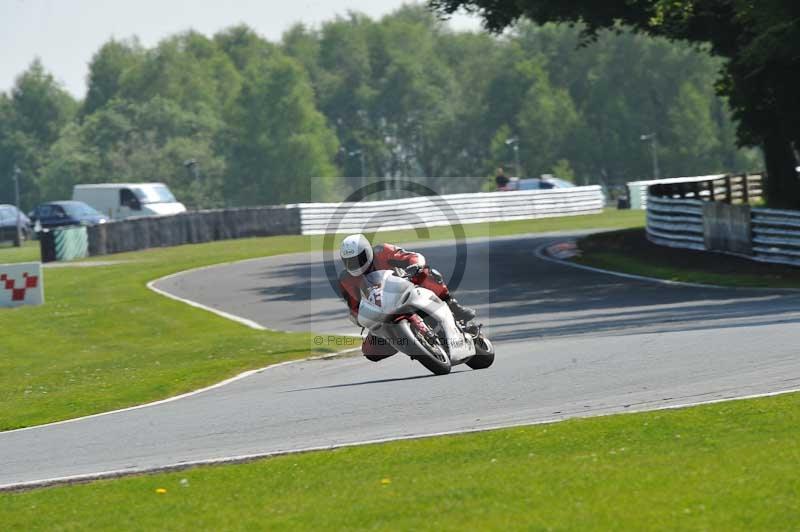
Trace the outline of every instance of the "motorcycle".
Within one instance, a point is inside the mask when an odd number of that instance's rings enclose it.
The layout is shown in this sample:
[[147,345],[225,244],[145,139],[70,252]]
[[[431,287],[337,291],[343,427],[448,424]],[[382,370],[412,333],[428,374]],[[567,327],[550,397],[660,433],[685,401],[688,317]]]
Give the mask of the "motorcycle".
[[473,369],[486,369],[494,363],[495,353],[492,343],[481,331],[481,326],[456,320],[448,306],[431,291],[416,285],[408,280],[409,276],[402,269],[373,271],[364,277],[361,288],[362,295],[358,315],[358,322],[375,336],[384,339],[397,350],[416,360],[434,374],[443,375],[451,371],[452,366],[464,364]]

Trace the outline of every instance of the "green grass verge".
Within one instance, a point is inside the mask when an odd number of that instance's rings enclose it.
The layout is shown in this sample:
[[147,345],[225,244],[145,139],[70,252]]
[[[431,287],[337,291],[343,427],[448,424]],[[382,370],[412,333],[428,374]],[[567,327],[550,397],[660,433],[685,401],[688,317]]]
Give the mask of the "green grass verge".
[[27,241],[19,248],[6,244],[0,244],[0,264],[24,262],[35,262],[40,260],[40,249],[38,241]]
[[[584,216],[547,218],[536,220],[522,220],[507,222],[495,222],[464,225],[465,233],[470,237],[504,236],[532,232],[544,232],[577,230],[601,228],[614,229],[620,228],[639,227],[644,225],[644,211],[628,211],[607,210],[601,214]],[[0,264],[7,263],[36,261],[40,260],[39,245],[38,241],[25,242],[23,248],[15,248],[9,245],[0,245]],[[449,239],[454,236],[451,227],[435,227],[418,234],[414,230],[384,232],[384,238],[396,241],[410,241],[420,239]],[[115,260],[116,256],[109,256],[104,260]]]
[[800,394],[731,402],[686,409],[576,420],[553,424],[280,457],[242,465],[199,468],[178,472],[0,495],[0,521],[10,530],[258,530],[262,529],[495,530],[791,530],[800,523],[800,477]]
[[728,255],[658,246],[647,241],[644,230],[637,228],[593,235],[580,240],[577,244],[583,254],[574,261],[582,264],[614,271],[675,281],[737,287],[782,288],[800,288],[800,268],[755,262],[747,259]]
[[[96,259],[123,261],[109,266],[45,269],[46,306],[0,310],[0,396],[0,430],[22,427],[120,408],[172,396],[208,385],[246,370],[329,351],[313,346],[312,335],[255,331],[206,312],[163,297],[146,289],[146,283],[162,276],[200,266],[257,257],[319,249],[322,237],[279,236],[156,249]],[[640,225],[643,217],[611,211],[602,215],[464,226],[471,237],[545,231]],[[381,235],[387,241],[411,241],[417,237],[412,230]],[[446,238],[452,235],[450,228],[435,228],[429,238]]]

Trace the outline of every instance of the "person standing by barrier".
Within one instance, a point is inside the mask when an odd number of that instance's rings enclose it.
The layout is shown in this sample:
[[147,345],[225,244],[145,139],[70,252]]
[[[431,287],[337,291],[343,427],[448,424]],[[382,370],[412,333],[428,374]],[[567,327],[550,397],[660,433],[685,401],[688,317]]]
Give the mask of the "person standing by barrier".
[[509,182],[509,178],[505,174],[504,169],[502,166],[497,169],[497,173],[495,179],[497,190],[505,190]]

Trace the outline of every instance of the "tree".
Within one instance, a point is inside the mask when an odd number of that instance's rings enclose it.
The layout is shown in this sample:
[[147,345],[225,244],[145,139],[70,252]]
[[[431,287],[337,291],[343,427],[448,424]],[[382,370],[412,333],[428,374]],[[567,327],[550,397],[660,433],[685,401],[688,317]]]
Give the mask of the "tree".
[[285,55],[276,53],[249,66],[245,73],[242,90],[227,116],[229,127],[226,142],[230,171],[225,183],[225,197],[243,205],[284,203],[325,199],[331,192],[336,171],[333,161],[339,147],[334,133],[327,127],[325,117],[315,108],[314,95],[306,74],[298,63]]
[[767,186],[768,199],[773,205],[800,207],[800,184],[795,169],[797,162],[797,147],[800,143],[800,105],[795,95],[800,84],[800,58],[796,44],[800,35],[800,6],[789,0],[767,0],[757,3],[752,0],[635,0],[627,2],[565,2],[557,0],[431,0],[430,4],[441,13],[450,14],[463,8],[481,15],[487,28],[498,32],[523,17],[540,24],[556,22],[585,24],[585,36],[593,37],[603,28],[618,29],[623,23],[642,33],[698,43],[708,43],[713,53],[727,59],[718,88],[721,95],[728,97],[739,125],[739,139],[742,144],[763,146],[769,176]]
[[268,57],[277,50],[276,46],[268,42],[247,26],[242,24],[227,29],[216,34],[213,39],[219,49],[226,54],[237,70],[241,74],[252,64]]
[[[373,85],[370,38],[374,31],[374,23],[364,16],[351,13],[347,18],[338,18],[323,25],[318,38],[318,44],[315,48],[309,43],[309,33],[301,34],[299,28],[292,34],[286,36],[291,44],[292,52],[306,65],[313,56],[316,60],[315,66],[306,66],[316,87],[318,106],[336,132],[338,139],[345,152],[340,159],[345,176],[362,177],[362,171],[368,173],[378,158],[373,139],[375,127],[369,116],[377,93]],[[363,156],[364,168],[360,165]],[[349,155],[358,153],[358,157]]]
[[[20,181],[20,193],[23,206],[30,207],[41,199],[37,182],[49,148],[58,138],[61,130],[75,115],[77,104],[69,94],[56,82],[51,74],[47,73],[38,58],[23,74],[18,77],[9,98],[3,97],[0,103],[0,174],[3,178],[10,176],[15,164],[23,171]],[[13,195],[13,187],[1,187],[7,191],[3,194],[5,201],[10,201]]]
[[[438,38],[442,32],[441,24],[420,6],[405,6],[382,20],[374,33],[371,46],[372,66],[376,94],[373,100],[370,115],[380,139],[385,139],[382,163],[384,175],[403,176],[448,177],[448,151],[440,149],[451,133],[455,118],[455,104],[451,95],[456,94],[456,81],[450,68],[437,53]],[[439,189],[449,180],[441,179],[428,182],[429,186]]]
[[518,129],[520,133],[520,144],[525,148],[524,167],[530,176],[542,173],[563,159],[563,155],[571,150],[567,146],[580,120],[569,93],[562,89],[553,89],[546,75],[542,70],[526,93],[518,117]]
[[88,86],[87,94],[81,110],[82,115],[88,115],[101,108],[108,102],[119,95],[121,88],[121,81],[124,74],[129,70],[139,65],[144,58],[144,51],[136,38],[130,41],[119,41],[112,39],[103,45],[93,57],[89,65]]
[[187,32],[161,41],[156,48],[145,53],[145,57],[122,75],[120,95],[123,99],[140,102],[145,102],[157,96],[176,102],[183,109],[194,112],[200,112],[204,109],[221,115],[224,108],[231,104],[238,94],[241,86],[241,77],[230,57],[213,41],[196,32]]
[[672,142],[678,147],[669,153],[668,159],[664,161],[678,175],[690,175],[698,168],[710,168],[716,163],[715,159],[718,152],[719,137],[716,124],[713,119],[712,109],[708,104],[709,98],[705,95],[701,94],[693,84],[687,81],[681,84],[676,105],[669,110],[667,114],[670,134],[674,137]]
[[[222,183],[226,168],[224,158],[217,153],[216,136],[222,125],[211,111],[194,113],[182,109],[173,101],[157,97],[145,103],[130,102],[117,99],[110,101],[101,109],[86,117],[82,124],[71,124],[64,129],[60,138],[49,151],[40,184],[43,196],[50,199],[69,197],[74,185],[80,183],[159,181],[167,183],[176,195],[190,207],[202,208],[223,206]],[[195,179],[194,174],[184,166],[184,161],[196,159],[200,170],[200,179]]]
[[[578,183],[594,183],[603,174],[612,184],[651,175],[649,150],[639,139],[642,133],[657,132],[664,173],[712,173],[727,169],[753,169],[759,153],[734,150],[736,100],[714,96],[714,72],[724,63],[701,49],[624,29],[596,30],[594,46],[579,46],[590,26],[522,23],[500,36],[484,32],[453,32],[421,6],[406,6],[377,21],[353,12],[326,22],[318,30],[295,25],[274,45],[243,24],[224,30],[210,39],[193,31],[170,36],[148,50],[134,41],[108,41],[92,58],[87,98],[75,119],[74,103],[40,67],[28,71],[14,93],[0,95],[0,179],[8,179],[13,163],[23,169],[23,197],[27,205],[39,199],[64,199],[77,182],[163,180],[191,207],[338,199],[348,192],[339,173],[358,185],[360,176],[432,177],[427,184],[442,192],[473,192],[499,166],[515,160],[508,139],[519,137],[520,159],[528,175],[574,173]],[[182,164],[191,159],[198,161],[200,180]],[[9,198],[11,187],[0,187],[0,193]]]

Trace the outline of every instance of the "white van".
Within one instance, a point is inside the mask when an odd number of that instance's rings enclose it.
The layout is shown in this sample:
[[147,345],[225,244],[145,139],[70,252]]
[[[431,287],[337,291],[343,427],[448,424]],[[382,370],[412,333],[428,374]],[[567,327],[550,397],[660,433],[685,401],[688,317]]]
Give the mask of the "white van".
[[73,200],[86,203],[102,213],[106,214],[112,219],[121,219],[133,217],[168,215],[181,213],[186,211],[186,207],[181,203],[177,201],[167,186],[162,183],[106,183],[104,184],[93,184],[75,185],[73,193]]

